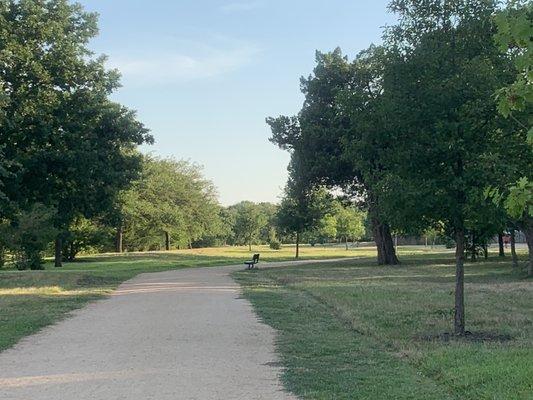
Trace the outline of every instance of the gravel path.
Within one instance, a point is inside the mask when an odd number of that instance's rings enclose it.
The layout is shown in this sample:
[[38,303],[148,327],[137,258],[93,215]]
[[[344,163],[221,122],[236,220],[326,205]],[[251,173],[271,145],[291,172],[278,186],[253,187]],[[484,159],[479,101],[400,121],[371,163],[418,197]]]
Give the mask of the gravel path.
[[[137,400],[171,400],[296,399],[283,391],[279,379],[280,370],[274,351],[275,332],[269,327],[259,322],[248,301],[240,298],[238,285],[228,275],[243,266],[225,267],[188,269],[141,275],[121,285],[110,298],[96,302],[74,313],[72,317],[23,340],[17,346],[0,354],[0,399],[19,400],[40,400],[87,399],[110,400],[120,399]],[[293,263],[273,263],[268,266],[285,266]]]

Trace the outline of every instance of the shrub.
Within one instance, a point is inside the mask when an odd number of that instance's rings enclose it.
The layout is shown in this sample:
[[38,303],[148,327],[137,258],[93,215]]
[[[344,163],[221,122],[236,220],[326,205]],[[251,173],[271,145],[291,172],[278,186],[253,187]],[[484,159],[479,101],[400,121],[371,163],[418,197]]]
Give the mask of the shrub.
[[29,269],[35,270],[39,269],[43,269],[42,262],[42,254],[49,242],[53,240],[56,234],[52,219],[55,213],[52,209],[48,208],[41,204],[37,204],[27,211],[19,212],[13,220],[7,230],[6,244],[13,255],[13,261],[16,268],[20,270]]
[[272,240],[271,242],[270,240],[269,247],[273,250],[281,250],[282,246],[281,242],[277,240]]

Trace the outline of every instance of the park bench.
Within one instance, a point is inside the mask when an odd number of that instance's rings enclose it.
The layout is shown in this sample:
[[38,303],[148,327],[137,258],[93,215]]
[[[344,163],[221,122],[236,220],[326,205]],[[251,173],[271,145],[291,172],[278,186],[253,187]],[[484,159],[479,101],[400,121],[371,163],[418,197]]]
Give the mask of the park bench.
[[253,258],[249,261],[245,261],[244,264],[247,265],[247,269],[251,269],[255,268],[256,264],[260,263],[259,262],[260,254],[254,254]]

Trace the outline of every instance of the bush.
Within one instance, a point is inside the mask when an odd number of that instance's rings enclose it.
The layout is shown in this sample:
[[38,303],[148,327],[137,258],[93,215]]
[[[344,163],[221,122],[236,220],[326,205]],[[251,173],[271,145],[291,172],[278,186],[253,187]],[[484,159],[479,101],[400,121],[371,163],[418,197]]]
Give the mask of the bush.
[[275,250],[281,250],[282,246],[281,242],[277,240],[271,240],[269,244],[270,249]]
[[445,237],[444,243],[446,248],[449,249],[455,248],[456,247],[456,243],[455,242],[452,238],[448,237]]
[[27,211],[19,212],[4,232],[6,245],[12,254],[15,267],[20,270],[30,269],[34,270],[43,269],[42,254],[49,242],[52,241],[57,233],[53,226],[53,221],[54,211],[41,204],[37,204]]
[[64,237],[63,261],[74,261],[77,254],[81,252],[88,253],[98,253],[104,251],[104,249],[109,248],[111,243],[113,243],[113,232],[111,228],[104,226],[96,221],[90,220],[80,216],[73,221],[68,231]]

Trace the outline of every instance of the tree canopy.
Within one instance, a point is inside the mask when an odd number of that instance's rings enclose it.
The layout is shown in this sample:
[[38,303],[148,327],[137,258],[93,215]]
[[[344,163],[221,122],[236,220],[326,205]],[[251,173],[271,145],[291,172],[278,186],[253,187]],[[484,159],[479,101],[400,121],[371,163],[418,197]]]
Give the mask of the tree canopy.
[[153,141],[146,128],[136,120],[134,113],[107,98],[119,84],[117,71],[104,69],[105,57],[95,57],[88,47],[88,43],[97,33],[97,19],[95,14],[85,12],[80,5],[63,0],[36,1],[32,0],[17,1],[3,0],[0,4],[0,84],[2,91],[0,120],[2,124],[0,139],[4,156],[10,162],[2,183],[12,211],[6,210],[14,218],[18,209],[28,209],[38,202],[56,211],[54,221],[59,233],[56,248],[56,265],[61,266],[60,247],[65,230],[78,215],[92,217],[110,208],[116,195],[135,177],[140,166],[140,159],[133,150],[137,145]]
[[219,214],[220,210],[214,186],[202,176],[200,167],[185,161],[177,161],[173,159],[160,159],[150,156],[144,156],[140,178],[133,182],[132,187],[121,194],[121,200],[120,219],[117,228],[124,232],[125,247],[132,250],[143,250],[164,248],[168,250],[172,247],[191,247],[196,240],[212,235],[216,235],[220,225]]

